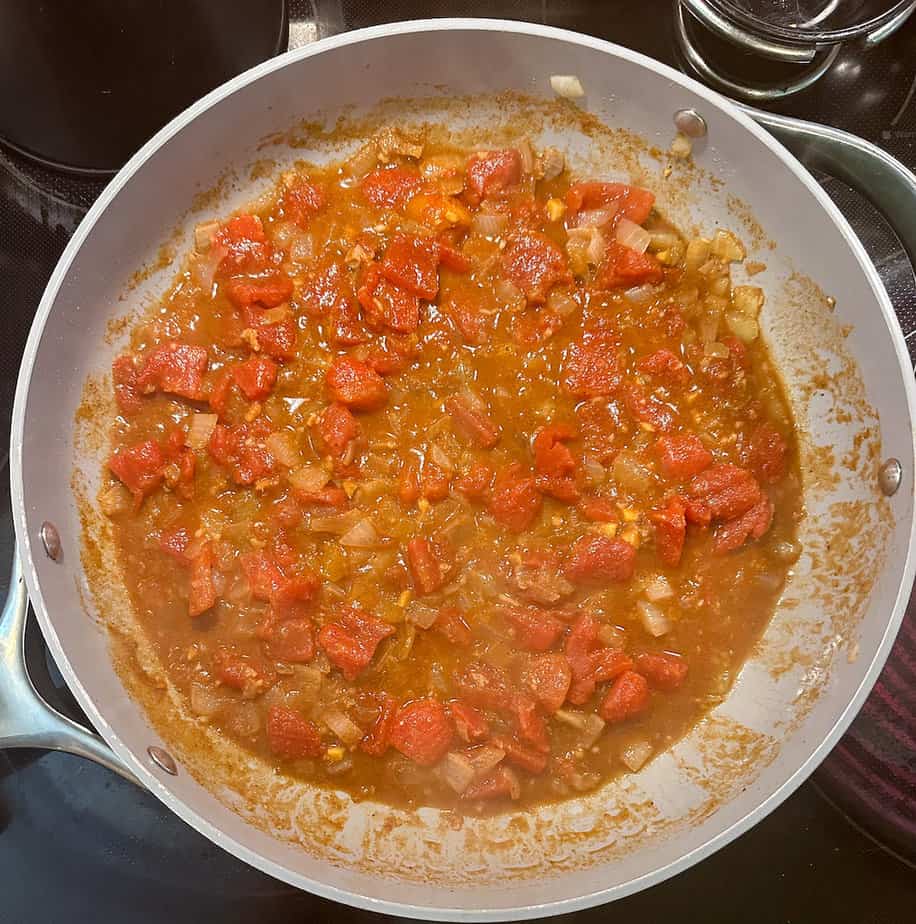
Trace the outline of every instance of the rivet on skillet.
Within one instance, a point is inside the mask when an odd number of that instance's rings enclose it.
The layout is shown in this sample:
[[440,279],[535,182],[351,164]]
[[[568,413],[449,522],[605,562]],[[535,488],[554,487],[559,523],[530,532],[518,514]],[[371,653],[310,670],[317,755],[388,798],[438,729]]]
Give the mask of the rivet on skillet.
[[694,109],[689,108],[676,111],[674,115],[674,122],[677,129],[689,138],[698,139],[706,136],[707,132],[707,124],[704,118]]
[[177,776],[178,772],[177,766],[172,756],[165,750],[157,746],[148,746],[147,752],[151,760],[161,769],[170,775]]
[[884,462],[879,470],[879,485],[882,492],[889,497],[894,495],[900,487],[902,481],[903,471],[901,463],[894,457],[888,459]]
[[56,527],[50,521],[44,521],[41,526],[39,532],[39,536],[45,552],[49,558],[56,562],[60,560],[62,551],[60,536]]

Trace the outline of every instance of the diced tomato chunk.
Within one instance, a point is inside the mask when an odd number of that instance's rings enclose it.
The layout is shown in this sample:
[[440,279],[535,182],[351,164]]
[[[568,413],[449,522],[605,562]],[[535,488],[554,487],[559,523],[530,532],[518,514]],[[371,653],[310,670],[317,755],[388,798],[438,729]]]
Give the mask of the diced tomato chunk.
[[551,652],[531,657],[525,667],[522,677],[523,684],[537,700],[548,714],[553,714],[563,705],[572,681],[572,672],[569,660],[564,654]]
[[758,483],[749,471],[727,463],[715,465],[693,478],[688,486],[686,512],[687,521],[707,527],[712,520],[731,520],[747,512],[760,500],[761,492]]
[[566,640],[565,651],[571,670],[571,682],[567,697],[574,706],[584,704],[594,693],[596,685],[590,654],[597,648],[599,642],[598,637],[599,623],[589,614],[583,614],[574,623]]
[[785,475],[788,447],[783,437],[769,422],[759,425],[750,436],[745,454],[745,463],[763,484],[772,484],[779,481]]
[[666,403],[653,396],[647,396],[639,386],[634,385],[628,388],[625,393],[626,406],[629,413],[635,420],[648,426],[651,430],[668,431],[674,428],[677,422],[675,411]]
[[313,625],[309,619],[292,619],[279,622],[273,627],[267,645],[267,652],[272,659],[292,663],[308,663],[314,658],[316,650]]
[[388,166],[373,171],[362,180],[360,187],[363,194],[369,202],[379,208],[402,209],[409,200],[423,189],[425,182],[416,168],[400,166]]
[[724,554],[737,549],[744,545],[747,541],[761,538],[770,528],[774,513],[774,508],[772,503],[766,495],[761,494],[759,501],[745,513],[718,526],[715,532],[713,544],[713,550],[718,554]]
[[161,533],[159,539],[159,546],[161,550],[181,563],[186,564],[188,560],[185,553],[191,540],[188,530],[184,527],[179,528]]
[[276,382],[279,367],[270,359],[260,356],[254,356],[232,368],[233,379],[248,400],[259,401],[268,397],[272,391]]
[[431,594],[445,585],[447,573],[429,540],[421,537],[417,537],[407,542],[407,553],[408,563],[416,585],[421,594]]
[[586,534],[575,541],[569,551],[564,567],[564,575],[571,581],[575,583],[603,585],[601,584],[625,582],[631,578],[635,567],[635,550],[630,544],[620,539],[597,534],[591,535]]
[[462,251],[441,239],[437,241],[437,251],[439,263],[445,268],[457,273],[468,273],[471,267],[471,261]]
[[399,472],[398,487],[398,497],[402,504],[408,506],[415,503],[420,497],[419,471],[418,466],[414,461],[408,461],[403,464]]
[[336,358],[329,368],[326,375],[326,383],[332,399],[355,409],[368,411],[377,409],[387,402],[387,387],[380,375],[361,362],[348,356]]
[[576,217],[580,210],[590,210],[615,205],[619,216],[625,217],[637,224],[643,224],[649,216],[655,200],[654,193],[642,188],[620,183],[590,181],[572,184],[566,194],[567,213],[570,218]]
[[546,651],[555,644],[563,633],[565,628],[564,624],[548,612],[535,607],[509,607],[504,610],[504,616],[511,628],[514,640],[521,648],[530,651]]
[[493,421],[483,400],[472,394],[460,394],[449,397],[445,402],[445,409],[452,419],[458,431],[480,447],[487,449],[493,448],[499,441],[501,434],[499,426]]
[[415,763],[421,766],[431,766],[439,762],[450,747],[454,734],[449,715],[442,703],[432,698],[411,701],[401,706],[396,714],[390,735],[390,744]]
[[519,768],[533,775],[543,773],[547,766],[548,760],[548,754],[540,750],[536,750],[521,743],[514,738],[507,735],[493,735],[492,742],[495,746],[506,752],[506,761]]
[[688,673],[688,664],[681,656],[665,652],[657,653],[648,652],[637,655],[635,659],[636,670],[646,678],[652,687],[667,692],[671,692],[679,688],[683,683]]
[[267,736],[270,749],[281,758],[288,759],[311,758],[319,757],[323,751],[318,728],[314,723],[306,719],[297,712],[285,706],[274,705],[269,708],[266,726]]
[[604,647],[591,652],[588,657],[591,665],[591,675],[597,684],[613,680],[626,671],[633,669],[634,662],[625,652],[619,649]]
[[490,513],[497,522],[515,532],[522,532],[532,525],[541,510],[542,502],[534,477],[526,473],[519,463],[511,463],[498,473],[487,506]]
[[326,201],[326,195],[321,187],[305,178],[297,177],[288,186],[282,198],[282,208],[285,216],[295,222],[301,227],[307,227],[310,219],[324,208]]
[[347,407],[339,403],[333,403],[323,411],[318,421],[317,427],[320,438],[325,448],[334,455],[342,455],[353,441],[359,436],[360,428],[356,419]]
[[339,668],[347,680],[352,680],[369,665],[379,643],[395,632],[394,627],[356,607],[345,608],[335,621],[327,623],[319,630],[318,642],[333,664]]
[[164,481],[163,469],[166,464],[166,459],[159,444],[152,440],[146,440],[129,447],[116,450],[109,459],[108,466],[115,475],[130,491],[134,498],[135,508],[139,508],[144,498],[153,492]]
[[598,288],[607,289],[630,288],[649,283],[657,283],[662,281],[664,277],[663,267],[653,255],[646,253],[641,253],[612,240],[607,246],[605,253],[596,273],[595,284]]
[[260,351],[281,362],[293,359],[296,355],[296,325],[291,316],[283,320],[271,323],[264,320],[264,312],[257,308],[244,308],[245,323],[248,329],[253,332],[257,347],[255,352]]
[[432,462],[428,460],[424,463],[420,485],[421,495],[429,501],[436,502],[446,499],[449,495],[451,476]]
[[522,741],[526,742],[542,753],[548,753],[550,749],[550,742],[545,721],[539,710],[538,704],[536,700],[524,693],[518,693],[513,697],[512,706],[513,717],[518,734]]
[[206,542],[201,549],[191,560],[190,566],[189,614],[192,618],[200,615],[213,607],[218,599],[213,582],[213,573],[214,557],[211,542]]
[[491,466],[482,462],[475,462],[469,470],[458,477],[455,482],[455,489],[470,499],[479,499],[485,496],[493,481],[495,473]]
[[138,370],[132,355],[126,354],[118,357],[112,362],[112,377],[116,401],[121,413],[129,416],[139,411],[142,406],[142,398],[138,382]]
[[456,606],[446,606],[441,608],[437,617],[432,627],[441,634],[452,644],[462,648],[468,648],[473,644],[474,636],[472,630],[461,611]]
[[521,177],[521,156],[515,148],[497,151],[479,152],[470,157],[467,166],[467,179],[470,190],[480,199],[505,189],[518,183]]
[[557,424],[542,428],[537,434],[533,442],[535,470],[539,473],[544,475],[561,477],[573,474],[576,469],[576,460],[570,449],[565,445],[566,441],[575,439],[576,433],[574,428],[566,424]]
[[651,510],[648,517],[654,523],[656,552],[663,563],[671,567],[676,567],[680,561],[686,537],[686,529],[685,506],[684,501],[677,495],[668,500],[664,507]]
[[397,286],[428,301],[435,299],[439,286],[437,269],[439,261],[439,252],[435,241],[416,237],[401,233],[396,233],[388,244],[380,269],[382,275]]
[[489,317],[495,305],[491,292],[478,288],[462,287],[449,293],[447,301],[441,307],[454,324],[464,341],[474,345],[482,345],[487,341],[491,325]]
[[374,330],[386,328],[402,333],[412,333],[417,330],[420,322],[420,299],[416,294],[398,286],[383,277],[377,264],[373,263],[368,268],[362,284],[357,293],[358,300],[363,309],[367,325]]
[[607,331],[585,332],[581,340],[572,342],[566,350],[561,375],[563,387],[573,396],[579,398],[592,398],[613,395],[621,384],[621,373],[617,351],[620,342],[616,336]]
[[533,348],[547,341],[563,327],[563,319],[559,315],[545,307],[531,309],[520,315],[516,315],[511,321],[511,331],[514,341],[524,347]]
[[468,664],[454,676],[454,683],[462,699],[476,707],[484,709],[505,710],[511,706],[511,695],[508,675],[500,668],[485,662],[475,661]]
[[489,774],[472,782],[462,794],[462,799],[472,801],[480,800],[487,801],[504,798],[517,799],[520,794],[520,785],[514,773],[507,767],[499,766]]
[[274,611],[281,620],[301,616],[305,607],[315,599],[321,587],[321,579],[318,574],[308,567],[299,566],[299,570],[285,575],[284,579],[272,595],[271,600]]
[[468,744],[480,743],[488,738],[490,733],[489,724],[484,716],[472,706],[459,700],[454,700],[448,704],[451,716],[459,737]]
[[648,680],[640,674],[630,670],[618,676],[611,686],[599,708],[599,715],[609,724],[617,723],[644,713],[649,706],[650,696]]
[[240,563],[248,582],[250,592],[256,599],[269,600],[283,579],[283,575],[276,563],[271,560],[268,555],[262,552],[252,552],[241,556]]
[[175,342],[168,342],[157,347],[146,356],[144,364],[136,376],[136,385],[141,392],[150,393],[156,390],[195,400],[203,399],[202,382],[208,363],[207,348]]
[[579,509],[585,518],[594,522],[617,522],[619,518],[616,503],[609,498],[601,496],[587,496],[582,498],[579,504]]
[[293,293],[293,283],[289,277],[279,272],[275,272],[259,277],[232,277],[226,284],[226,293],[231,302],[241,309],[257,304],[266,308],[274,308],[287,301]]
[[330,484],[318,490],[309,492],[296,490],[295,495],[298,501],[305,506],[314,506],[336,508],[344,508],[348,505],[349,499],[344,489],[336,485]]
[[264,693],[275,681],[275,675],[261,660],[226,649],[219,649],[214,656],[214,672],[218,680],[223,684],[240,691],[245,699],[251,699]]
[[654,449],[662,472],[666,477],[679,480],[693,477],[711,466],[713,462],[713,456],[696,434],[689,433],[679,435],[661,436],[655,441]]
[[[559,553],[555,551],[532,550],[521,554],[512,571],[512,581],[521,597],[534,603],[546,606],[556,604],[563,598],[573,593],[575,588],[561,573],[561,565]],[[560,616],[562,612],[557,610],[555,614]]]
[[263,271],[269,264],[273,250],[267,242],[260,217],[249,215],[241,215],[232,218],[221,227],[212,238],[211,246],[224,253],[218,268],[224,272],[237,272],[254,273]]
[[690,381],[691,376],[688,367],[670,349],[660,349],[638,361],[637,368],[642,372],[654,376],[671,385],[683,385]]
[[385,691],[371,695],[378,704],[379,710],[378,715],[370,729],[360,742],[360,748],[366,753],[374,757],[382,757],[386,752],[390,744],[391,735],[398,709],[397,702],[393,697]]
[[511,236],[502,256],[502,265],[506,275],[522,292],[530,304],[543,304],[550,289],[554,284],[568,284],[573,281],[565,252],[553,241],[540,233],[532,231],[521,231]]
[[378,339],[365,358],[365,364],[381,375],[392,375],[403,371],[410,366],[416,354],[418,341],[416,336],[399,336],[392,333]]
[[266,440],[273,428],[264,420],[259,418],[251,423],[246,423],[231,427],[217,424],[209,440],[208,450],[212,458],[219,464],[229,469],[233,478],[238,484],[249,485],[273,473],[276,461],[266,446]]

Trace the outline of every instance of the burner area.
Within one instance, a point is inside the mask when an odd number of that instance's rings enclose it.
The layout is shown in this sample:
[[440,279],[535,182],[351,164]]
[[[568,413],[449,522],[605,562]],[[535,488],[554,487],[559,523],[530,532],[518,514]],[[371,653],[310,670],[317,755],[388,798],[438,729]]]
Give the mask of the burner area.
[[[574,917],[582,921],[629,920],[680,921],[702,895],[704,924],[787,921],[892,924],[912,920],[916,886],[916,758],[916,594],[880,682],[845,737],[810,780],[761,823],[703,863],[650,890]],[[243,924],[277,924],[303,919],[371,922],[384,919],[299,892],[235,860],[168,812],[157,799],[103,768],[60,752],[0,751],[0,920],[6,924],[115,921],[119,924],[198,924],[215,921]],[[114,147],[79,147],[51,116],[28,144],[5,121],[37,98],[25,83],[14,106],[0,107],[0,142],[0,316],[4,317],[5,348],[0,357],[0,590],[4,594],[13,547],[8,470],[9,419],[20,356],[42,291],[69,237],[104,186],[105,177],[56,170],[21,151],[42,152],[44,160],[87,169],[117,167],[158,125],[149,124]],[[529,20],[590,33],[686,68],[673,10],[695,5],[684,0],[632,0],[596,5],[580,0],[498,0],[488,5],[466,0],[446,4],[416,0],[295,0],[273,3],[212,4],[186,1],[197,45],[226,49],[246,22],[273,23],[241,51],[206,70],[194,87],[195,97],[237,71],[273,54],[288,19],[290,45],[298,46],[335,32],[395,20],[442,14],[502,16]],[[916,17],[873,48],[850,42],[840,45],[820,81],[766,105],[773,110],[850,130],[880,145],[913,169],[916,159]],[[881,274],[916,362],[916,279],[898,239],[869,202],[829,174],[816,177],[849,220]],[[78,721],[86,721],[51,661],[33,618],[26,638],[31,678],[49,702]],[[739,0],[703,0],[707,7],[819,12],[821,1],[756,3]],[[761,85],[781,75],[739,53],[745,76]],[[0,72],[11,55],[4,11],[0,20]],[[107,5],[97,0],[81,7],[84,17]],[[52,17],[60,4],[34,4]],[[867,0],[837,6],[875,9]],[[128,43],[122,39],[117,54],[130,58]],[[159,32],[158,42],[175,39]],[[162,109],[159,124],[172,114]],[[830,13],[819,24],[831,26]]]

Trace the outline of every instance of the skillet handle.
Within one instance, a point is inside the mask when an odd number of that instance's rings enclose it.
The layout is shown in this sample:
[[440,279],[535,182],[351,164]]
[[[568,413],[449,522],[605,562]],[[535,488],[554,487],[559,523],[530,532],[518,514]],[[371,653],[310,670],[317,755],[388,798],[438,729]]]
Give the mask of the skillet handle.
[[18,549],[14,549],[13,563],[7,599],[0,617],[0,741],[0,749],[25,747],[58,750],[86,758],[108,768],[138,786],[143,785],[99,736],[61,714],[44,700],[32,684],[26,665],[24,645],[28,603],[28,597],[20,566]]
[[844,182],[869,200],[883,215],[899,239],[912,265],[916,268],[916,176],[897,160],[876,145],[845,131],[760,110],[737,103],[739,108],[769,131],[807,167],[821,170]]

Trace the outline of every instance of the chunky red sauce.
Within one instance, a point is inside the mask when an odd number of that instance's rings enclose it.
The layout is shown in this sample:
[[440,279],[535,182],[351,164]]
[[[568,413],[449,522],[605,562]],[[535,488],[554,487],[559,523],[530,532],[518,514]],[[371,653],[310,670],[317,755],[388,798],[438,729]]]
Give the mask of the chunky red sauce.
[[729,265],[744,258],[740,242],[726,232],[688,242],[655,213],[653,192],[616,183],[575,181],[555,150],[536,154],[524,140],[512,149],[471,153],[387,132],[345,164],[290,172],[256,210],[197,228],[197,248],[163,302],[132,334],[130,349],[113,364],[118,407],[101,506],[113,522],[124,574],[141,622],[192,711],[284,771],[388,801],[477,807],[558,798],[588,789],[664,750],[724,694],[770,615],[793,557],[800,500],[795,434],[782,389],[758,336],[759,289],[731,285]]

